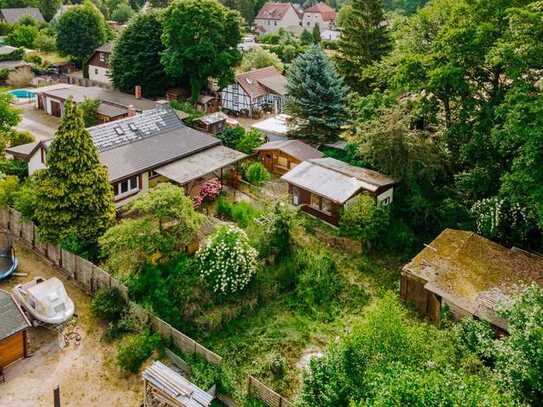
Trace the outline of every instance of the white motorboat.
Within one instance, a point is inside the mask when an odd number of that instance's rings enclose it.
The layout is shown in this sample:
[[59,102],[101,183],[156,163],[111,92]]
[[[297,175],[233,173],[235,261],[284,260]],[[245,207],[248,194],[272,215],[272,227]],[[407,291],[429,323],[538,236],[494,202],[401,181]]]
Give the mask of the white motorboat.
[[15,299],[38,323],[42,323],[55,325],[64,323],[72,318],[75,310],[74,304],[67,294],[63,284],[58,278],[54,277],[46,280],[42,277],[38,277],[24,284],[20,284],[14,287],[13,292]]

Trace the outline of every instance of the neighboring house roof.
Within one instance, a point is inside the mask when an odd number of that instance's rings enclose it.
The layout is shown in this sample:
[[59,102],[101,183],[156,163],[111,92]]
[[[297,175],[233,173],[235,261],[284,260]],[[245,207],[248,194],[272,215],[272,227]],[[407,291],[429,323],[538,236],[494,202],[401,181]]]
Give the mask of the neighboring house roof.
[[355,167],[341,161],[331,158],[322,158],[318,159],[313,159],[303,162],[285,174],[282,179],[294,185],[329,199],[340,204],[344,203],[361,190],[365,190],[374,193],[390,188],[396,183],[393,179],[374,171],[359,167]]
[[2,45],[4,46],[0,46],[0,55],[7,55],[12,53],[18,49],[18,48],[12,46],[6,45]]
[[282,20],[290,9],[292,8],[296,11],[290,3],[275,3],[271,2],[265,4],[260,10],[258,14],[255,18],[256,19],[278,20]]
[[31,64],[26,62],[22,60],[19,60],[15,61],[0,61],[0,69],[14,70],[18,68],[26,66],[30,66]]
[[10,24],[15,24],[19,22],[23,17],[31,17],[38,22],[45,22],[45,21],[39,9],[31,7],[25,8],[6,8],[0,9],[0,13],[5,21]]
[[323,154],[319,151],[313,147],[299,140],[281,140],[275,141],[268,142],[255,149],[257,151],[264,151],[277,150],[289,155],[294,158],[298,159],[300,161],[305,161],[307,160],[321,158]]
[[254,98],[265,95],[269,93],[275,93],[282,96],[286,95],[286,79],[275,67],[271,66],[269,67],[263,68],[243,73],[236,76],[236,80],[238,83],[251,98]]
[[5,148],[5,152],[11,155],[16,158],[26,160],[24,159],[29,159],[36,150],[40,145],[40,142],[34,142],[30,143],[17,146]]
[[95,50],[95,52],[98,51],[98,52],[111,53],[113,48],[113,42],[107,42],[100,47]]
[[198,120],[206,125],[210,125],[221,122],[221,121],[225,121],[229,118],[228,117],[225,113],[221,112],[217,112],[203,116]]
[[507,331],[507,322],[497,316],[495,312],[497,303],[506,300],[533,282],[543,286],[543,257],[515,248],[509,249],[472,232],[450,229],[446,229],[403,268],[404,271],[424,280],[426,289],[439,295],[446,301]]
[[139,99],[130,94],[123,93],[119,91],[97,87],[85,87],[72,85],[59,88],[42,90],[41,88],[36,89],[35,93],[47,95],[65,100],[72,96],[74,101],[77,103],[83,102],[87,98],[98,100],[126,108],[131,105],[135,106],[136,109],[140,111],[152,109],[155,107],[155,102],[144,98]]
[[247,157],[248,155],[221,145],[210,148],[167,165],[156,169],[157,173],[177,182],[178,184],[183,185],[193,180],[204,176],[227,166],[235,163]]
[[335,21],[336,17],[336,11],[332,8],[326,4],[321,2],[305,10],[304,13],[316,13],[320,14],[323,21]]
[[108,167],[109,180],[112,182],[159,166],[164,165],[201,151],[221,144],[220,140],[202,132],[193,129],[183,124],[173,109],[165,107],[150,110],[136,116],[92,127],[88,129],[100,153],[100,161]]
[[16,303],[8,292],[0,290],[0,341],[23,330],[30,327],[30,323],[20,308]]
[[156,360],[153,364],[144,370],[143,375],[144,380],[148,382],[165,395],[160,398],[169,398],[176,401],[179,406],[196,407],[205,407],[210,406],[214,397],[210,394],[196,386],[178,373]]
[[279,135],[283,136],[287,136],[289,130],[287,122],[289,116],[285,114],[280,114],[255,123],[250,127],[262,131],[266,133],[270,133]]

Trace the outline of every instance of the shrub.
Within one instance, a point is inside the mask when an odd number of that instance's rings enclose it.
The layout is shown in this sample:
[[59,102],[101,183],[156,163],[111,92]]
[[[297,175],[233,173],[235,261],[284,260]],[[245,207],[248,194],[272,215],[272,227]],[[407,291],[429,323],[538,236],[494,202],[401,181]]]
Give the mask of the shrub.
[[35,141],[33,134],[27,131],[19,131],[13,130],[10,134],[10,146],[13,146],[12,147],[21,145],[31,143]]
[[96,317],[109,322],[115,322],[120,320],[127,307],[126,303],[120,291],[116,288],[102,288],[97,292],[92,301],[91,306],[91,311],[95,317]]
[[43,31],[40,31],[34,42],[34,47],[39,50],[45,52],[52,52],[56,50],[56,39],[54,35],[50,35]]
[[100,100],[85,97],[84,101],[78,104],[77,108],[81,111],[85,127],[91,127],[97,125],[99,121],[97,110],[100,105]]
[[8,159],[6,160],[0,160],[0,173],[8,175],[15,175],[21,180],[25,179],[28,175],[28,164],[26,161],[15,159]]
[[205,202],[211,202],[218,197],[222,190],[222,182],[218,179],[212,179],[202,183],[199,194],[194,199],[194,206],[199,207]]
[[9,33],[13,28],[13,26],[8,23],[4,22],[0,22],[0,35],[3,36],[8,35]]
[[25,56],[25,52],[23,48],[17,48],[17,49],[8,54],[6,54],[0,55],[0,61],[12,61],[21,60]]
[[257,268],[257,259],[258,253],[249,243],[246,233],[240,229],[236,227],[225,226],[217,231],[211,238],[209,244],[204,248],[199,250],[197,254],[197,260],[198,270],[205,283],[210,287],[212,291],[222,294],[230,294],[238,292],[244,289],[249,283]]
[[234,203],[228,200],[224,195],[219,198],[217,209],[218,214],[226,218],[231,219],[237,223],[240,227],[245,228],[257,217],[260,215],[260,212],[254,207],[250,204],[246,202],[242,202]]
[[19,179],[15,176],[4,176],[0,181],[0,206],[12,206],[14,199],[16,193],[19,188]]
[[116,9],[112,12],[111,17],[112,20],[120,23],[124,23],[126,22],[135,14],[133,9],[127,4],[122,4],[122,3],[118,5]]
[[13,207],[17,210],[22,214],[23,219],[30,221],[34,219],[34,213],[36,206],[36,196],[34,190],[34,186],[33,179],[27,178],[16,193],[13,199]]
[[177,101],[175,100],[170,102],[170,106],[176,110],[179,110],[189,115],[183,121],[190,124],[198,119],[203,116],[203,113],[196,108],[193,104],[187,101]]
[[290,254],[292,242],[290,232],[293,217],[288,208],[280,204],[277,204],[274,209],[273,221],[269,238],[270,245],[276,252],[280,256],[286,256]]
[[271,176],[264,166],[264,165],[259,162],[256,162],[251,164],[246,168],[245,173],[245,177],[248,182],[254,185],[259,186],[266,181],[270,180]]
[[7,69],[0,69],[0,80],[2,81],[6,81],[9,75],[9,70]]
[[235,148],[240,139],[244,136],[245,130],[239,126],[234,128],[227,128],[221,133],[216,136],[222,141],[224,145],[230,148]]
[[42,60],[41,56],[40,56],[36,54],[28,54],[24,56],[24,61],[28,62],[29,63],[37,65],[41,65],[43,61]]
[[143,363],[150,357],[154,350],[158,348],[161,342],[159,334],[153,334],[147,329],[139,334],[129,336],[119,344],[117,355],[117,363],[123,370],[132,373],[137,373]]
[[244,133],[239,139],[236,143],[235,147],[237,150],[247,154],[252,154],[255,148],[256,148],[263,144],[264,140],[264,136],[262,132],[257,130],[253,129]]
[[32,48],[35,40],[36,40],[39,31],[38,28],[32,25],[21,25],[16,26],[7,36],[7,44],[18,47]]

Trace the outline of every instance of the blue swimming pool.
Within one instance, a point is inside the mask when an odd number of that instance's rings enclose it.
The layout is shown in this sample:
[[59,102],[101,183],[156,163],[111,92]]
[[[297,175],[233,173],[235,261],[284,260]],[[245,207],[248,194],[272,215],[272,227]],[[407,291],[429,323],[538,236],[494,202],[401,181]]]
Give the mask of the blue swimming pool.
[[33,99],[36,97],[36,93],[23,89],[17,89],[9,91],[9,93],[19,99]]

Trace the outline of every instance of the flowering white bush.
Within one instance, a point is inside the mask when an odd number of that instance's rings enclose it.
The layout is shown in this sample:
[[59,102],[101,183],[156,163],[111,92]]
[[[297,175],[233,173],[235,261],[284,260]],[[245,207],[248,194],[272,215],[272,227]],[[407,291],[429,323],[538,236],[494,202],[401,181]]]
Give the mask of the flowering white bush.
[[212,236],[209,244],[204,248],[199,250],[197,257],[200,274],[204,280],[211,288],[215,292],[225,294],[235,293],[245,288],[256,271],[257,265],[257,252],[249,243],[248,237],[244,231],[236,227],[228,226],[219,230]]

